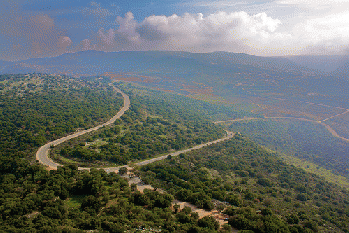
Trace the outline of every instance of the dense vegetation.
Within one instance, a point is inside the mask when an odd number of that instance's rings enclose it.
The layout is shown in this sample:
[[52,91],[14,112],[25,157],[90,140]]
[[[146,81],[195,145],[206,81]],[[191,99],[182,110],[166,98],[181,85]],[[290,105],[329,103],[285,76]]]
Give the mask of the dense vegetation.
[[229,130],[240,132],[259,144],[263,145],[271,149],[287,155],[292,156],[312,162],[317,165],[330,170],[334,173],[349,177],[349,173],[348,169],[349,163],[347,157],[349,150],[349,143],[342,140],[331,135],[326,128],[316,123],[293,120],[259,120],[235,122],[229,126]]
[[91,170],[91,172],[80,172],[73,166],[59,168],[58,171],[47,172],[41,165],[32,165],[12,174],[1,175],[0,202],[0,232],[86,232],[86,230],[96,230],[100,232],[134,232],[138,231],[149,232],[216,232],[219,226],[214,218],[208,217],[199,220],[197,214],[191,212],[190,208],[185,208],[180,211],[171,209],[172,195],[150,190],[145,190],[141,193],[128,184],[127,180],[114,173],[108,174],[101,170]]
[[65,158],[69,158],[72,161],[82,166],[92,166],[109,162],[119,165],[126,164],[130,161],[142,160],[175,150],[186,148],[222,137],[225,133],[223,129],[205,118],[208,113],[213,112],[219,108],[215,105],[177,95],[168,94],[139,87],[132,86],[130,84],[122,86],[122,89],[129,95],[131,103],[130,109],[111,127],[107,127],[100,131],[68,142],[58,147],[53,150],[53,156],[59,160],[63,156],[62,163],[66,162]]
[[[77,166],[71,165],[48,172],[39,164],[33,162],[35,150],[45,142],[62,136],[81,128],[91,127],[111,117],[121,106],[122,100],[108,84],[107,80],[101,79],[82,80],[61,76],[32,74],[28,75],[0,75],[0,121],[2,127],[0,133],[0,232],[138,232],[229,232],[229,225],[219,230],[219,225],[213,217],[200,218],[188,208],[180,210],[170,205],[174,197],[191,202],[201,208],[223,210],[229,216],[229,224],[235,228],[263,232],[349,232],[348,192],[317,177],[294,167],[285,164],[272,154],[239,135],[229,141],[212,146],[141,168],[140,173],[144,180],[169,192],[165,193],[150,190],[138,191],[135,185],[129,186],[127,180],[114,173],[110,174],[94,169],[89,172],[77,170]],[[143,159],[179,148],[187,147],[222,136],[224,132],[221,128],[210,123],[203,115],[215,117],[215,113],[220,107],[176,95],[170,95],[125,84],[122,88],[130,95],[132,107],[118,123],[56,149],[60,152],[75,151],[93,155],[84,159],[91,162],[95,159],[107,160],[111,158]],[[222,114],[228,118],[233,118],[236,112],[222,109]],[[124,163],[125,160],[114,160],[113,163]]]
[[88,172],[78,171],[76,166],[61,167],[56,171],[46,171],[43,166],[35,163],[29,163],[33,160],[35,150],[45,142],[61,136],[77,129],[89,127],[98,123],[115,114],[116,110],[120,108],[122,101],[108,85],[101,80],[93,81],[85,81],[62,76],[32,74],[30,75],[13,75],[1,76],[1,139],[0,200],[0,232],[84,232],[88,230],[96,230],[100,232],[134,232],[140,230],[152,232],[214,232],[218,229],[216,221],[211,216],[199,220],[197,213],[191,213],[190,209],[186,208],[180,211],[171,209],[172,195],[160,193],[146,189],[142,195],[134,186],[129,187],[128,181],[114,173],[108,174],[104,171],[92,170]]
[[[96,51],[85,51],[80,53],[66,54],[58,59],[54,58],[28,60],[19,62],[13,66],[9,66],[2,71],[25,72],[32,70],[44,68],[52,73],[89,74],[95,75],[100,74],[118,79],[137,82],[155,88],[180,93],[198,98],[209,98],[234,103],[241,103],[245,109],[268,116],[285,116],[302,117],[314,120],[323,120],[332,116],[337,116],[326,121],[339,135],[349,138],[348,118],[349,114],[337,115],[349,108],[349,79],[345,78],[339,73],[326,74],[303,68],[280,58],[270,58],[223,52],[203,53],[163,52],[159,51],[139,52],[126,52],[107,53]],[[309,162],[314,162],[313,159],[322,160],[320,165],[330,170],[336,169],[338,164],[342,174],[346,173],[347,161],[343,155],[347,154],[347,150],[338,150],[334,153],[329,153],[324,145],[330,148],[334,145],[327,141],[318,148],[325,149],[323,154],[317,158],[312,155],[300,155]],[[317,56],[310,59],[319,67],[318,58]],[[307,64],[309,64],[309,58],[304,58]],[[325,160],[329,154],[330,162]],[[238,116],[230,119],[242,117]]]
[[166,190],[180,200],[187,201],[204,208],[213,209],[212,199],[220,200],[222,209],[226,206],[230,206],[224,212],[231,216],[228,221],[233,227],[244,230],[251,230],[255,232],[332,232],[331,228],[336,232],[349,232],[349,202],[348,191],[326,181],[318,176],[307,173],[302,170],[286,164],[279,159],[275,154],[271,153],[240,135],[236,135],[233,139],[195,151],[139,168],[142,179],[156,187],[160,187]]
[[122,100],[111,87],[102,82],[87,82],[70,78],[65,76],[59,76],[31,74],[27,75],[4,75],[0,76],[1,83],[0,96],[0,169],[3,173],[9,172],[13,172],[21,161],[22,157],[33,161],[35,149],[49,140],[61,137],[80,128],[85,128],[90,127],[104,121],[114,115],[121,106]]

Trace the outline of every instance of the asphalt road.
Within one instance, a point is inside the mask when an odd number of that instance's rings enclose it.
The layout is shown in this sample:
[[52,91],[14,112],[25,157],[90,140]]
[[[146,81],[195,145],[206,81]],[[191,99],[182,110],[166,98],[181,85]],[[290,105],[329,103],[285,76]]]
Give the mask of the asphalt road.
[[[191,148],[186,149],[170,153],[167,154],[162,156],[146,160],[136,163],[133,164],[133,166],[142,166],[158,161],[165,159],[170,155],[173,156],[178,156],[179,154],[188,152],[194,150],[202,148],[206,146],[207,146],[221,142],[222,142],[231,138],[234,137],[235,134],[231,132],[227,132],[227,136],[223,137],[225,138],[218,139],[214,141],[209,142],[198,145]],[[114,167],[102,168],[107,172],[118,172],[118,171],[121,167],[125,167],[129,170],[132,169],[131,167],[127,165],[123,165],[123,166]],[[88,168],[80,168],[83,169],[90,169]]]
[[[48,143],[39,148],[39,149],[36,154],[36,160],[37,160],[44,165],[48,166],[51,169],[57,169],[57,167],[61,165],[51,160],[48,156],[50,147],[53,145],[54,146],[58,145],[73,138],[83,135],[90,132],[95,131],[105,126],[107,126],[113,123],[118,119],[129,109],[130,105],[130,101],[128,96],[123,92],[119,89],[114,86],[113,87],[114,89],[122,95],[124,99],[124,103],[123,106],[118,113],[114,116],[108,121],[107,122],[92,128],[74,133],[74,134],[69,135]],[[82,170],[85,168],[81,168]]]
[[[39,148],[36,154],[36,158],[39,162],[48,167],[55,170],[61,165],[52,161],[49,157],[49,152],[51,145],[55,146],[67,141],[71,139],[99,129],[103,127],[111,124],[115,122],[115,120],[119,118],[129,109],[130,105],[130,101],[128,96],[119,89],[113,86],[113,87],[117,92],[121,93],[124,99],[124,105],[118,113],[108,121],[105,123],[89,129],[77,132],[71,135],[66,136],[56,140],[48,143]],[[169,155],[174,156],[178,156],[179,154],[202,148],[206,146],[224,141],[233,137],[235,134],[231,132],[227,132],[227,136],[226,137],[209,142],[198,145],[191,148],[171,153],[158,157],[136,163],[134,163],[134,166],[141,166],[152,163],[156,161],[162,160],[168,157]],[[123,166],[112,167],[102,168],[107,172],[118,172],[121,167],[125,167],[131,169],[127,164]],[[90,170],[90,168],[86,167],[79,167],[78,170]]]

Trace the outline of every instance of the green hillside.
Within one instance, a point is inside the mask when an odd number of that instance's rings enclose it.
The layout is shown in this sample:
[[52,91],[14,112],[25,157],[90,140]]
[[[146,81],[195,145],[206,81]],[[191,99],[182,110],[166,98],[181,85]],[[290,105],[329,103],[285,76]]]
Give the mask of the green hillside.
[[[289,119],[265,119],[259,120],[234,122],[228,126],[228,129],[236,132],[240,132],[259,144],[263,145],[270,149],[274,150],[289,157],[294,157],[301,160],[306,161],[313,164],[317,167],[314,172],[327,176],[329,176],[320,168],[322,167],[332,172],[333,174],[343,176],[348,179],[348,162],[347,156],[349,149],[349,143],[335,137],[324,127],[316,123]],[[333,181],[338,183],[338,179]],[[348,180],[347,181],[346,187],[348,187]]]
[[115,114],[122,104],[122,98],[117,95],[106,83],[98,82],[87,82],[64,76],[29,74],[27,75],[4,75],[0,76],[0,121],[1,125],[0,134],[0,155],[7,159],[11,156],[11,162],[2,162],[2,171],[5,172],[13,161],[15,157],[22,158],[28,158],[32,162],[34,158],[34,150],[46,142],[63,136],[78,129],[91,127],[105,121]]
[[[317,176],[306,172],[301,169],[286,164],[275,155],[267,151],[253,142],[237,134],[233,139],[228,141],[184,154],[177,157],[148,165],[140,168],[140,172],[142,179],[156,187],[160,187],[172,194],[180,200],[189,202],[206,209],[218,208],[225,209],[225,213],[229,215],[229,224],[238,229],[256,232],[348,232],[349,212],[348,204],[349,200],[348,191]],[[214,206],[212,199],[218,200],[218,205]]]
[[36,150],[46,142],[64,136],[77,130],[91,127],[105,121],[115,114],[122,106],[122,98],[109,86],[110,80],[101,78],[75,79],[66,76],[35,74],[23,75],[0,75],[0,120],[2,126],[0,134],[0,232],[181,232],[231,232],[231,226],[225,225],[220,229],[218,222],[211,216],[201,218],[188,207],[181,209],[171,205],[174,199],[190,202],[199,208],[221,210],[229,219],[228,223],[236,229],[257,232],[349,232],[349,200],[348,191],[304,170],[286,164],[269,150],[238,134],[233,139],[184,154],[136,169],[143,181],[165,191],[146,190],[139,192],[136,185],[130,185],[126,179],[118,174],[93,169],[89,172],[78,170],[76,164],[100,166],[143,160],[219,138],[225,135],[223,128],[212,123],[213,120],[222,120],[255,115],[241,110],[193,99],[180,95],[166,93],[125,83],[115,84],[130,96],[131,108],[114,124],[55,147],[56,159],[70,165],[49,171],[34,161]]
[[248,113],[218,105],[208,103],[203,101],[192,99],[176,94],[170,94],[141,87],[128,84],[120,84],[120,87],[129,95],[131,103],[131,107],[113,126],[105,128],[99,131],[67,142],[56,147],[52,153],[54,158],[63,163],[72,162],[80,166],[121,165],[134,161],[138,161],[158,156],[165,153],[195,146],[195,145],[221,138],[226,134],[223,128],[212,123],[210,119],[238,117],[242,117]]
[[[207,217],[199,220],[197,214],[187,209],[178,212],[170,208],[174,196],[149,190],[140,193],[123,178],[116,174],[93,169],[89,172],[78,171],[76,166],[61,167],[56,171],[46,171],[42,165],[33,162],[35,151],[45,142],[74,131],[78,128],[90,127],[104,121],[113,115],[121,106],[122,100],[107,84],[104,79],[86,81],[62,76],[32,74],[30,75],[15,75],[1,76],[1,109],[0,116],[2,128],[0,133],[1,143],[0,166],[0,232],[84,232],[88,231],[101,232],[186,232],[190,231],[199,232],[215,232],[219,225],[213,218]],[[183,218],[189,220],[184,222]]]

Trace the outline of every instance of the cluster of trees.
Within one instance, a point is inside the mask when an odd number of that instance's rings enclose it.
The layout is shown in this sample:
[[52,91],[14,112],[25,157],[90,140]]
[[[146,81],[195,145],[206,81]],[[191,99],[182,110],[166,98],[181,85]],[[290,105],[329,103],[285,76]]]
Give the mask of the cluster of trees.
[[[162,194],[156,191],[146,190],[142,193],[117,174],[94,169],[89,172],[85,171],[78,171],[77,167],[72,165],[60,168],[56,171],[46,171],[42,165],[33,162],[35,150],[46,141],[51,140],[76,129],[88,127],[98,121],[112,116],[121,105],[122,99],[118,97],[103,83],[90,81],[74,80],[64,76],[57,76],[34,74],[30,75],[14,75],[0,76],[1,88],[0,115],[1,121],[0,146],[0,232],[84,232],[88,231],[109,232],[133,232],[141,230],[153,232],[206,232],[218,232],[217,222],[209,217],[199,220],[197,214],[187,209],[180,210],[171,208],[173,196],[169,194]],[[74,120],[81,117],[81,121],[78,125],[74,125]],[[64,128],[60,134],[56,132],[55,127]],[[45,135],[45,139],[38,140],[39,135]],[[41,103],[36,105],[34,99]],[[65,128],[68,124],[74,126]]]
[[80,128],[87,128],[105,121],[120,109],[123,100],[107,85],[97,82],[87,82],[63,76],[39,75],[5,75],[1,77],[3,86],[0,97],[0,155],[7,154],[21,154],[20,157],[32,156],[33,150],[46,142],[63,136]]
[[228,223],[232,226],[245,232],[263,232],[267,233],[272,232],[302,233],[313,232],[319,232],[319,229],[317,223],[313,221],[304,221],[301,226],[297,224],[300,222],[298,215],[293,214],[286,216],[286,221],[284,221],[274,214],[270,209],[266,208],[258,211],[254,208],[248,207],[237,208],[229,207],[223,213],[230,215]]
[[[2,174],[1,178],[0,199],[0,231],[7,232],[84,232],[88,231],[109,232],[134,232],[138,230],[145,230],[152,232],[218,232],[219,224],[215,219],[208,217],[199,220],[197,213],[193,213],[187,208],[180,210],[171,208],[173,196],[169,194],[162,194],[156,191],[145,189],[142,194],[135,188],[129,185],[128,181],[115,173],[107,173],[102,170],[93,169],[89,172],[85,171],[78,171],[76,166],[59,167],[57,171],[47,172],[41,165],[35,164],[22,167],[20,171],[16,171],[12,174]],[[227,232],[223,229],[219,232]]]
[[[76,139],[57,147],[53,151],[54,156],[59,159],[60,156],[71,158],[77,160],[81,166],[90,166],[97,165],[101,163],[110,162],[114,164],[126,164],[130,161],[142,160],[175,150],[186,148],[222,137],[225,133],[221,127],[213,124],[196,110],[208,107],[206,111],[210,111],[209,105],[215,109],[214,105],[195,100],[186,100],[194,107],[187,109],[184,105],[184,97],[169,94],[133,86],[126,85],[121,88],[130,96],[131,106],[129,110],[112,126],[103,129],[90,135]],[[202,107],[194,108],[195,104]],[[95,161],[100,161],[96,165]]]
[[236,135],[233,139],[198,150],[194,151],[141,167],[139,172],[143,180],[157,187],[163,188],[180,200],[187,201],[204,208],[213,209],[212,198],[234,207],[226,210],[227,214],[231,216],[229,222],[233,227],[244,230],[251,230],[257,232],[314,232],[334,229],[338,232],[349,232],[349,198],[347,190],[326,181],[318,176],[304,172],[304,170],[286,164],[273,154],[240,135]]
[[[142,167],[139,172],[144,180],[156,187],[162,187],[168,194],[147,190],[142,193],[133,185],[129,186],[128,181],[113,172],[109,174],[102,170],[78,171],[76,166],[70,165],[49,172],[33,161],[36,149],[45,142],[61,136],[80,128],[90,127],[112,116],[121,107],[122,99],[101,80],[82,80],[61,76],[33,74],[29,75],[0,75],[0,232],[83,232],[87,231],[126,232],[144,231],[163,232],[229,232],[229,226],[220,229],[216,220],[211,217],[198,219],[198,215],[187,208],[180,210],[170,207],[174,197],[191,202],[202,208],[210,209],[214,207],[212,199],[229,206],[223,212],[229,216],[230,225],[245,232],[321,232],[325,231],[348,232],[349,212],[348,191],[280,161],[277,157],[238,134],[234,139],[162,161]],[[142,159],[174,149],[189,146],[220,137],[224,132],[201,116],[199,112],[206,105],[199,101],[187,100],[182,96],[166,95],[158,92],[124,85],[134,104],[131,110],[114,126],[75,141],[72,145],[82,143],[78,148],[68,147],[58,149],[63,154],[77,153],[81,157],[88,151],[97,155],[115,151],[127,151],[132,158]],[[95,143],[97,139],[103,139],[101,144]],[[139,155],[140,150],[148,154]],[[160,145],[156,150],[152,145]]]

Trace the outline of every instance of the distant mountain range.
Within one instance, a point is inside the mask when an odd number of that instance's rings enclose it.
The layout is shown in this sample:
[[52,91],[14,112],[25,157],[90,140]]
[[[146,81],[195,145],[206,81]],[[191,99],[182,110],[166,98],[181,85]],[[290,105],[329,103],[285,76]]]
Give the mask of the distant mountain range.
[[262,57],[239,53],[218,52],[206,53],[173,52],[159,51],[126,51],[118,52],[84,51],[76,53],[68,53],[57,57],[33,59],[15,62],[0,61],[0,74],[23,73],[40,73],[63,74],[74,76],[94,76],[103,75],[121,80],[139,82],[152,87],[184,94],[199,94],[208,93],[225,97],[246,97],[251,98],[278,95],[286,96],[298,99],[302,99],[310,93],[314,96],[314,93],[330,96],[335,95],[336,103],[345,106],[341,103],[347,100],[346,92],[349,88],[349,56],[302,56],[280,57]]
[[349,61],[349,56],[347,55],[324,55],[320,56],[293,56],[287,57],[287,59],[299,65],[310,68],[314,70],[322,71],[327,73],[338,74],[336,75],[343,74],[348,74],[349,70],[348,71]]
[[222,69],[239,72],[246,69],[258,71],[263,70],[291,72],[320,72],[324,73],[335,72],[343,75],[349,73],[348,64],[349,60],[348,56],[303,56],[281,57],[262,57],[238,53],[219,52],[207,53],[167,52],[152,51],[144,52],[111,52],[89,51],[74,53],[68,53],[57,57],[49,58],[32,59],[15,62],[0,61],[0,71],[2,74],[7,73],[30,73],[34,72],[45,73],[62,73],[72,75],[84,76],[97,75],[107,72],[112,72],[116,73],[123,72],[155,71],[157,70],[162,72],[171,71],[192,71],[203,68],[218,69]]

